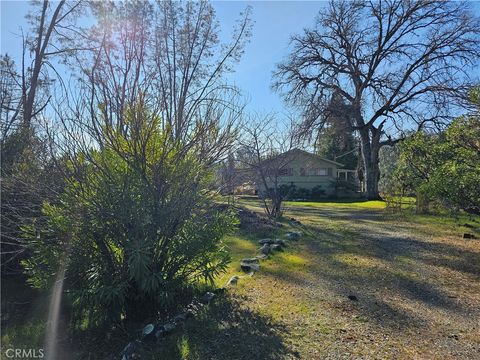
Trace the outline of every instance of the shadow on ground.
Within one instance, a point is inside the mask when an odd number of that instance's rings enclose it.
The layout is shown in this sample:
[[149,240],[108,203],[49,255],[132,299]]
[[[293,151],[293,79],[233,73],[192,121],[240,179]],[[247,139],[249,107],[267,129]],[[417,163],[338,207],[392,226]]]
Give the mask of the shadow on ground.
[[[474,312],[478,312],[456,292],[458,283],[475,284],[480,278],[480,252],[465,248],[454,242],[449,243],[437,241],[427,236],[422,232],[386,217],[384,212],[367,209],[335,209],[304,207],[292,207],[287,214],[306,222],[302,227],[307,236],[302,243],[299,255],[309,258],[308,265],[300,272],[265,270],[267,274],[299,287],[303,291],[318,291],[310,297],[315,298],[326,291],[337,298],[343,299],[342,303],[335,305],[341,313],[354,313],[385,329],[419,328],[434,326],[436,320],[444,321],[447,313],[467,319]],[[359,301],[349,301],[348,295],[355,295]],[[475,293],[475,287],[470,290]]]
[[141,359],[207,359],[211,360],[236,359],[243,359],[274,360],[282,358],[289,353],[282,339],[288,333],[285,328],[258,314],[248,308],[244,298],[233,299],[229,294],[216,299],[204,313],[186,322],[167,338],[145,350]]

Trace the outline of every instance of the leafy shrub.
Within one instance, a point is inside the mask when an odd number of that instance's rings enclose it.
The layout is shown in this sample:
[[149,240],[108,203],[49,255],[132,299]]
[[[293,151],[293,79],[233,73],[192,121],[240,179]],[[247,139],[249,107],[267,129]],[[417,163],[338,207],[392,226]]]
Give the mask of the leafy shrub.
[[[301,188],[296,187],[292,182],[288,185],[284,184],[278,187],[278,190],[283,201],[284,200],[300,200],[298,199],[305,200],[319,200],[325,197],[325,190],[322,189],[321,185],[318,185],[311,189]],[[273,192],[273,188],[268,191]]]
[[292,183],[288,184],[290,185],[283,185],[279,186],[279,191],[281,195],[280,195],[282,199],[290,200],[294,198],[297,192],[297,190],[296,186]]
[[43,209],[44,219],[24,228],[25,237],[29,237],[34,256],[23,263],[32,283],[36,287],[45,288],[51,285],[52,276],[62,262],[67,266],[65,288],[72,300],[75,319],[82,320],[87,315],[97,325],[117,322],[122,318],[135,321],[154,316],[173,307],[187,290],[199,282],[210,282],[227,267],[229,256],[222,241],[223,236],[232,229],[235,222],[233,214],[229,210],[216,208],[214,195],[206,190],[213,179],[209,167],[201,162],[192,147],[186,148],[172,137],[169,129],[160,129],[159,120],[142,108],[133,108],[125,116],[135,130],[129,133],[111,132],[112,138],[99,150],[91,150],[66,162],[71,172],[59,204],[44,204]]
[[318,185],[311,189],[310,194],[310,199],[315,200],[319,200],[324,197],[325,197],[325,190],[319,185]]
[[428,134],[421,132],[412,136],[400,144],[400,154],[399,163],[395,171],[398,186],[407,191],[414,191],[417,196],[417,209],[421,212],[428,210],[429,200],[438,200],[450,207],[463,209],[475,213],[480,213],[480,153],[478,149],[478,140],[480,136],[480,116],[458,118],[452,123],[446,131],[438,135]]

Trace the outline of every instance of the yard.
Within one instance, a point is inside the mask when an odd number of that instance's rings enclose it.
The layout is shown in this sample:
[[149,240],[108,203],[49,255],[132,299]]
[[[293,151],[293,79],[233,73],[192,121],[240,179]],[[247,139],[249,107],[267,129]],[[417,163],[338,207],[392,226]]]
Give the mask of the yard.
[[[353,203],[288,203],[286,215],[301,221],[305,236],[297,243],[292,243],[285,252],[275,254],[261,263],[261,271],[253,276],[241,278],[236,287],[231,287],[226,296],[215,301],[203,316],[188,323],[150,353],[145,354],[146,358],[191,359],[380,359],[472,359],[480,357],[480,242],[478,238],[479,218],[436,216],[411,217],[388,214],[382,202]],[[222,286],[231,275],[240,273],[238,259],[251,256],[258,250],[254,231],[235,235],[228,240],[233,259],[229,272],[218,281]],[[257,203],[252,200],[242,202],[248,208],[261,212]],[[476,233],[477,240],[461,238],[464,232]],[[275,236],[280,236],[292,226],[286,222]]]
[[[480,4],[472,1],[433,1],[411,0],[379,1],[136,1],[0,1],[2,43],[0,59],[0,296],[0,359],[97,360],[480,359],[480,43]],[[269,200],[262,207],[256,194]],[[415,215],[416,211],[433,211],[428,215]],[[399,199],[400,194],[416,198]]]
[[[230,268],[216,283],[221,288],[232,275],[241,275],[237,285],[231,287],[196,317],[186,322],[158,344],[144,348],[140,359],[308,359],[472,359],[480,357],[480,219],[467,216],[420,216],[390,214],[381,201],[347,203],[287,203],[285,217],[280,228],[266,231],[260,227],[239,230],[227,239],[232,258]],[[77,337],[63,344],[82,359],[113,359],[132,335],[120,335],[107,334],[86,338]],[[5,345],[42,345],[45,303],[32,304],[31,311],[24,321],[4,330],[2,339]],[[255,255],[258,250],[258,239],[265,237],[281,237],[292,229],[303,231],[304,236],[297,242],[290,242],[284,252],[278,252],[261,262],[261,271],[251,276],[241,273],[239,259]],[[243,199],[239,205],[261,214],[262,210],[255,199]],[[462,239],[463,232],[473,233],[478,239]],[[302,224],[294,226],[288,220],[293,217]]]

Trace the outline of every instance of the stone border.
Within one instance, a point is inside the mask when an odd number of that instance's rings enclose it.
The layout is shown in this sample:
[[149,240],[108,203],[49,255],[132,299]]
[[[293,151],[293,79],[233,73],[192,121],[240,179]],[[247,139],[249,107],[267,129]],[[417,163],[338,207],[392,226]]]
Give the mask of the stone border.
[[195,299],[185,307],[183,311],[178,314],[169,321],[165,323],[152,323],[148,324],[143,328],[141,338],[130,342],[123,349],[119,356],[120,360],[132,360],[138,358],[138,352],[144,344],[151,344],[158,341],[172,333],[179,324],[186,321],[187,319],[195,317],[200,310],[209,304],[216,296],[216,294],[224,292],[225,288],[221,288],[214,291],[217,293],[207,292],[199,299]]
[[[224,287],[216,289],[215,292],[206,292],[203,296],[198,299],[193,299],[191,303],[186,306],[183,311],[178,314],[171,320],[165,323],[152,323],[148,324],[143,328],[141,339],[130,341],[124,348],[118,357],[122,360],[131,360],[139,358],[138,352],[144,344],[150,344],[158,341],[172,333],[179,324],[186,321],[190,318],[195,317],[198,312],[213,301],[217,294],[224,293],[228,287],[237,285],[239,279],[253,276],[254,273],[260,271],[260,261],[266,259],[276,251],[283,251],[287,244],[286,240],[279,238],[274,239],[266,238],[258,241],[261,246],[259,250],[260,254],[251,258],[245,258],[240,261],[240,267],[248,275],[234,275],[229,279]],[[298,241],[304,234],[299,231],[286,232],[285,237],[290,241]],[[291,225],[296,226],[301,225],[300,221],[291,221]]]

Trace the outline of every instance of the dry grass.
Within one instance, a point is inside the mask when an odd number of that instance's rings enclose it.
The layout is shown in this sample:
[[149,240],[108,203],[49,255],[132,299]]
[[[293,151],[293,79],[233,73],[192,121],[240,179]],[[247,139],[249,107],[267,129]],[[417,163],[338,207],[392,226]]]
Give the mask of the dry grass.
[[[230,290],[229,295],[208,312],[216,320],[206,320],[208,331],[194,331],[187,327],[162,345],[163,350],[154,356],[170,355],[172,359],[463,359],[480,358],[480,240],[463,240],[461,235],[465,229],[473,231],[465,222],[480,228],[479,218],[421,217],[387,215],[380,204],[372,203],[332,205],[328,203],[289,203],[286,215],[302,221],[302,230],[308,235],[297,243],[292,243],[285,252],[276,254],[261,264],[261,272],[250,278],[242,278],[237,287]],[[256,237],[253,231],[235,235],[229,239],[234,261],[228,274],[218,282],[223,283],[230,275],[239,272],[238,259],[252,255],[257,248]],[[228,316],[233,311],[241,311],[248,320],[245,324]],[[246,204],[250,210],[262,210],[252,201]],[[281,232],[289,231],[290,226],[285,222]],[[359,301],[348,300],[348,295],[355,295]]]
[[[302,222],[301,230],[306,235],[298,242],[290,243],[286,251],[277,253],[261,263],[261,272],[251,277],[244,277],[226,295],[219,298],[199,316],[183,325],[167,338],[143,352],[142,359],[263,359],[477,359],[480,355],[480,218],[463,215],[421,216],[388,214],[380,202],[338,203],[287,203],[286,217],[294,217]],[[222,287],[233,274],[241,274],[239,259],[253,256],[258,250],[258,239],[265,236],[278,237],[293,229],[286,219],[281,227],[270,226],[270,234],[265,234],[266,227],[243,228],[227,239],[232,256],[232,263],[227,273],[216,281]],[[250,210],[262,214],[258,203],[250,200],[241,203]],[[462,239],[463,232],[475,233],[477,240]],[[349,300],[348,295],[355,295],[359,301]],[[4,345],[10,341],[3,335]]]

